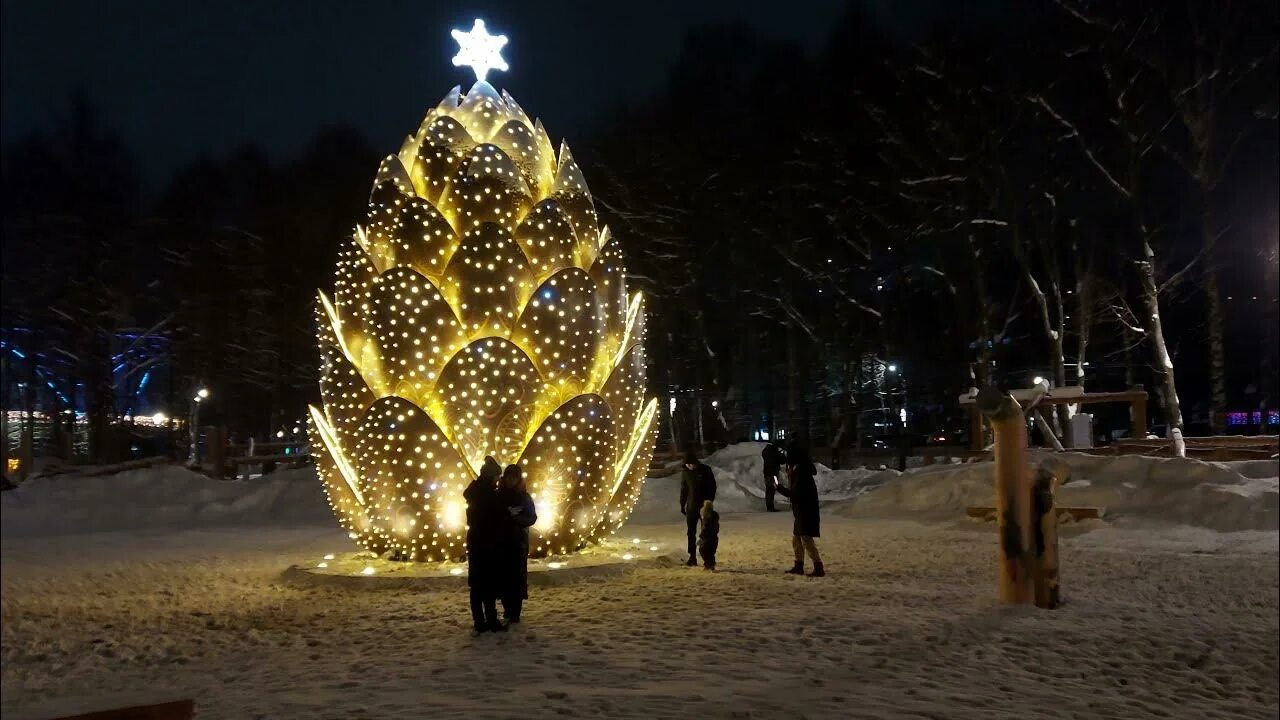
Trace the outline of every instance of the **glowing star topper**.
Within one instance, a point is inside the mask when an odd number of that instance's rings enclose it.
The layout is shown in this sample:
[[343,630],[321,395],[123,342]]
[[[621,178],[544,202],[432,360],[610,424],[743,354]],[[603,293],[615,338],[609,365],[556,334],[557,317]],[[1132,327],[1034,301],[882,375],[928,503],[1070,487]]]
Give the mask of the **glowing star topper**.
[[476,74],[477,80],[484,81],[489,70],[495,69],[507,72],[508,66],[501,56],[501,50],[509,40],[505,35],[490,35],[487,31],[483,20],[475,19],[473,27],[468,33],[454,28],[451,32],[452,36],[459,44],[459,52],[451,59],[455,66],[470,66]]

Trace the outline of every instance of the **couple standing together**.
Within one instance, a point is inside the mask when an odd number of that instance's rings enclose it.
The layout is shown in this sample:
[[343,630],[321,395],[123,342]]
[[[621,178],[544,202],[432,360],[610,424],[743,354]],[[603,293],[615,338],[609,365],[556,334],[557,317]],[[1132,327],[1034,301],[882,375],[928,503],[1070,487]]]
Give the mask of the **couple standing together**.
[[529,529],[537,520],[534,503],[526,488],[523,471],[519,465],[508,465],[504,471],[494,458],[486,457],[478,478],[471,483],[463,493],[466,501],[468,581],[470,588],[470,606],[476,632],[501,632],[508,629],[497,616],[497,601],[501,598],[506,622],[519,623],[523,600],[527,599],[527,561],[529,549]]

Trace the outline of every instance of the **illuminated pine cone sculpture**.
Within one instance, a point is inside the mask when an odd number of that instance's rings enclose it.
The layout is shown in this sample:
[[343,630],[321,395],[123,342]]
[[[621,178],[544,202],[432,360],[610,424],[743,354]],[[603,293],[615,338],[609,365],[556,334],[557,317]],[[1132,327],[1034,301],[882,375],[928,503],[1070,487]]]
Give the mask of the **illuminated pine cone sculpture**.
[[656,399],[644,403],[643,298],[627,294],[621,246],[598,222],[592,199],[567,145],[556,154],[543,125],[530,119],[511,97],[480,80],[463,96],[456,87],[378,171],[365,219],[339,254],[332,300],[321,291],[317,304],[323,407],[309,410],[313,453],[330,502],[342,526],[367,549],[418,561],[455,560],[465,556],[465,489],[487,456],[522,465],[539,516],[530,541],[533,556],[574,551],[617,530],[635,506],[656,441]]

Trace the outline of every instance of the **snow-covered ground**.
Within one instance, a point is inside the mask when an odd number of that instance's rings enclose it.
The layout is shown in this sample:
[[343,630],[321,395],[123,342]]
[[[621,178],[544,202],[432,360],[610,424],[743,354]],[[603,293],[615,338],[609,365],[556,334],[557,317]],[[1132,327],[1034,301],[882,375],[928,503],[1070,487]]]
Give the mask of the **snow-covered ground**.
[[[279,581],[282,569],[353,548],[331,519],[315,480],[305,470],[280,473],[249,483],[216,483],[176,469],[141,471],[113,477],[38,481],[0,496],[0,646],[0,713],[5,718],[46,717],[115,704],[192,696],[200,718],[556,717],[562,714],[616,718],[697,717],[1031,718],[1276,717],[1280,626],[1276,463],[1225,463],[1069,456],[1074,482],[1060,492],[1062,503],[1105,505],[1109,519],[1064,528],[1061,563],[1066,604],[1053,612],[996,603],[992,526],[960,518],[965,504],[990,502],[990,464],[935,466],[909,472],[823,471],[823,549],[830,576],[820,580],[781,575],[790,562],[790,514],[763,514],[757,446],[728,447],[710,459],[720,481],[721,573],[681,568],[646,568],[608,579],[533,589],[522,626],[503,636],[470,636],[465,593],[296,587]],[[683,530],[676,508],[676,479],[652,480],[624,533],[679,545]]]

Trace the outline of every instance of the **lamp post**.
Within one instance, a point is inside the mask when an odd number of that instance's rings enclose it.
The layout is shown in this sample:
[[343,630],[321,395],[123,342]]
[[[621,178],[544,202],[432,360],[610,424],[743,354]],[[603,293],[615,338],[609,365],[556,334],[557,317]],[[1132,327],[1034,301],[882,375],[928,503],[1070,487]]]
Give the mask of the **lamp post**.
[[199,460],[198,449],[199,430],[198,432],[199,410],[202,402],[209,397],[210,393],[207,388],[201,387],[196,392],[193,398],[189,422],[190,448],[189,459],[188,464],[193,466],[198,464]]
[[[905,471],[907,459],[910,451],[910,438],[907,432],[907,426],[908,416],[905,379],[902,369],[897,362],[883,363],[884,375],[893,377],[884,381],[885,393],[889,400],[889,415],[886,419],[886,426],[894,428],[894,441],[898,468],[900,472]],[[893,404],[897,404],[897,414],[892,413]]]

